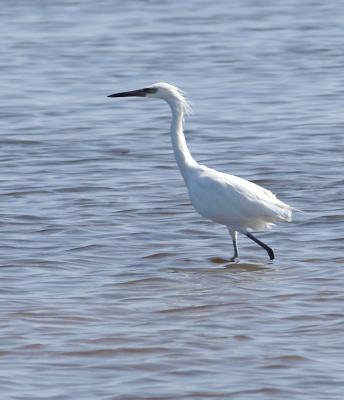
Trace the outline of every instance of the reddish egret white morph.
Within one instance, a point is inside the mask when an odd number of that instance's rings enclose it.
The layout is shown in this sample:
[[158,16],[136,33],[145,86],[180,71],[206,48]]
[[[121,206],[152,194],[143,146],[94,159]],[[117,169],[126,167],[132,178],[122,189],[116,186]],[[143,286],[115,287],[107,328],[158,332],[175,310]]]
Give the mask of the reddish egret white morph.
[[172,110],[171,135],[175,158],[188,190],[191,202],[200,215],[215,222],[226,226],[232,238],[234,249],[233,261],[238,257],[237,232],[242,233],[266,250],[271,260],[274,260],[274,253],[272,249],[254,236],[251,232],[267,229],[279,221],[291,221],[292,213],[292,207],[282,202],[270,191],[242,178],[220,172],[197,163],[193,158],[187,146],[183,131],[184,117],[191,109],[181,90],[167,83],[157,83],[143,89],[113,94],[107,97],[129,97],[134,96],[156,98],[165,100]]

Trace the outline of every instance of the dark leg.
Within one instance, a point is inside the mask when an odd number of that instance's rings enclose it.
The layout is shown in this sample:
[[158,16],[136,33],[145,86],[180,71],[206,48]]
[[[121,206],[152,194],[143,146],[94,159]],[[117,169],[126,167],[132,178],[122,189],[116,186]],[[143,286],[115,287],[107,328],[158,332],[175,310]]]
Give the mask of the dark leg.
[[258,239],[250,233],[246,233],[246,236],[250,239],[252,240],[260,246],[266,250],[270,258],[270,260],[272,260],[276,257],[274,257],[274,253],[272,249],[264,243]]
[[230,234],[231,234],[234,250],[234,254],[232,258],[231,257],[231,261],[234,261],[239,256],[237,244],[237,233],[236,231],[229,228],[228,229]]

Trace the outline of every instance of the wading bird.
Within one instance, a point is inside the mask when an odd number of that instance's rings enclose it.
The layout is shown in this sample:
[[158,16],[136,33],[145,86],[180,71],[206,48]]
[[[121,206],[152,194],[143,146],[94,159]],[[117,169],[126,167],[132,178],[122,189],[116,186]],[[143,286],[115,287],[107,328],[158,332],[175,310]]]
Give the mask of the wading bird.
[[255,237],[252,232],[268,229],[278,221],[291,221],[292,213],[292,207],[282,202],[270,191],[242,178],[220,172],[197,163],[192,156],[187,146],[183,131],[184,117],[190,110],[189,105],[181,90],[167,83],[157,83],[142,89],[112,94],[107,97],[129,97],[133,96],[155,98],[165,100],[171,108],[172,116],[171,129],[170,131],[175,158],[188,190],[191,203],[200,215],[215,222],[226,226],[232,238],[234,249],[233,261],[238,257],[237,232],[240,232],[266,250],[271,260],[274,260],[274,252],[270,247]]

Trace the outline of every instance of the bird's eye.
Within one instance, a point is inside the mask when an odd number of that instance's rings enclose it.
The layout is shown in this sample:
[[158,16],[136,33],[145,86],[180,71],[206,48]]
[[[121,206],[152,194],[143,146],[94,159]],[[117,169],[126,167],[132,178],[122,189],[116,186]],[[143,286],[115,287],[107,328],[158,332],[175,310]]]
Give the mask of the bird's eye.
[[153,94],[157,92],[157,88],[146,88],[142,90],[146,91],[144,92],[148,94]]

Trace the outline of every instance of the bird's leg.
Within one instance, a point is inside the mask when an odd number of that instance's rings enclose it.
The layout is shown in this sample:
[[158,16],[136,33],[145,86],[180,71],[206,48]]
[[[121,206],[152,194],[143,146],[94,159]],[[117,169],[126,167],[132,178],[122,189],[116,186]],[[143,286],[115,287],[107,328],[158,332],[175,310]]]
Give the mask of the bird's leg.
[[231,260],[233,263],[237,257],[238,259],[239,253],[238,254],[237,239],[237,232],[235,230],[228,228],[230,234],[232,238],[234,250],[234,254]]
[[270,258],[270,260],[272,260],[276,257],[274,257],[274,253],[272,249],[264,243],[251,234],[252,233],[247,232],[246,235],[248,238],[252,240],[260,246],[266,250]]

